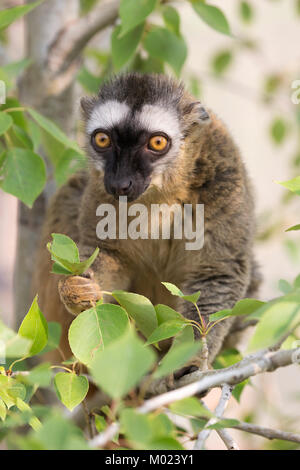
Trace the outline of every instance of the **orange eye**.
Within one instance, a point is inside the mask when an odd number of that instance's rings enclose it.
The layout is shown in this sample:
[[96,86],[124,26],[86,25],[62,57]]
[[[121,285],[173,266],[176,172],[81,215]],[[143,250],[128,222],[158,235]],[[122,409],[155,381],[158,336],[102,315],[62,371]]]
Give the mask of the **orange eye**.
[[106,134],[102,132],[99,132],[94,135],[94,142],[96,146],[102,149],[108,148],[110,146],[111,142],[110,137]]
[[168,142],[167,138],[161,135],[157,135],[150,138],[148,146],[151,150],[155,151],[160,152],[166,149]]

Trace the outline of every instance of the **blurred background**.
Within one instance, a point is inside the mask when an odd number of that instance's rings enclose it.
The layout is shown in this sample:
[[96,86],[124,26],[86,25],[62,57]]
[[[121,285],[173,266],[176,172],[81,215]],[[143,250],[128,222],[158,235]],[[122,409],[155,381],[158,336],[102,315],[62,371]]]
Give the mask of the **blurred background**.
[[[257,227],[256,255],[264,278],[259,299],[268,300],[279,295],[278,279],[293,280],[300,272],[300,232],[284,233],[287,228],[300,222],[300,201],[275,182],[287,180],[300,174],[300,106],[292,103],[292,82],[300,78],[300,2],[292,0],[252,0],[244,3],[237,0],[214,1],[225,13],[236,39],[220,34],[199,20],[186,1],[173,2],[181,16],[181,32],[188,46],[188,55],[182,74],[186,86],[225,121],[240,149],[252,181],[256,200]],[[284,429],[299,429],[300,368],[290,367],[271,374],[256,377],[242,395],[241,407],[232,398],[227,413],[229,417],[252,421],[267,426]],[[12,326],[14,321],[13,276],[15,260],[17,233],[17,198],[0,191],[0,307],[1,317]],[[87,47],[84,64],[79,73],[76,87],[78,96],[92,91],[109,71],[108,63],[111,28],[94,37]],[[25,58],[24,23],[22,19],[10,27],[0,43],[0,64]],[[260,438],[235,431],[239,443],[245,448],[271,448],[272,444]],[[222,443],[213,433],[207,443],[210,448],[224,448]],[[1,7],[21,5],[22,1],[0,0]],[[218,392],[213,392],[206,400],[210,407],[217,403]],[[159,24],[162,20],[155,17],[155,22]]]

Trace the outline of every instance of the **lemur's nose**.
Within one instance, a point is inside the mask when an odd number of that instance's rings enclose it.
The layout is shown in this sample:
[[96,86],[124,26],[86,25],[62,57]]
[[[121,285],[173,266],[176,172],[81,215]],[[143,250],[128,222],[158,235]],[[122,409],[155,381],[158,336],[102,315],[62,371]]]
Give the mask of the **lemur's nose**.
[[124,180],[117,181],[114,183],[112,185],[113,192],[118,196],[123,195],[128,195],[132,186],[132,180],[130,179],[122,179]]

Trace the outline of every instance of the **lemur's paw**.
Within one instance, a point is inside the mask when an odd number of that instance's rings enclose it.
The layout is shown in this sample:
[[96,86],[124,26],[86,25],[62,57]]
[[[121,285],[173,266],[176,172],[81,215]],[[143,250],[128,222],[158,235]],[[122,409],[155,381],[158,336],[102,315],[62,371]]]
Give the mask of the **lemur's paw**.
[[96,302],[102,298],[101,290],[97,282],[94,281],[93,276],[93,272],[90,270],[82,276],[71,276],[60,280],[58,286],[59,293],[61,300],[69,312],[74,315],[77,315],[83,311],[88,309],[94,306]]

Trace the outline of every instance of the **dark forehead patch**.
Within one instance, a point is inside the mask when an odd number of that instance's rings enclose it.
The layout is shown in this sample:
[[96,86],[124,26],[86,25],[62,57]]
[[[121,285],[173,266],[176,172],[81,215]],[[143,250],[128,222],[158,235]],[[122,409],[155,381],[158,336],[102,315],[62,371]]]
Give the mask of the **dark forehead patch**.
[[99,101],[116,100],[120,102],[125,102],[133,110],[137,110],[141,109],[143,105],[159,103],[178,109],[178,106],[184,91],[183,84],[175,82],[172,78],[162,75],[146,75],[134,73],[118,75],[102,86],[98,94]]

